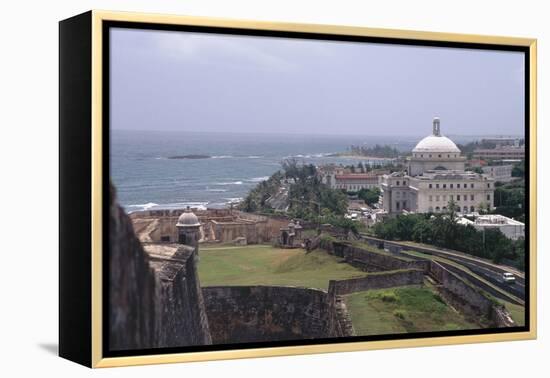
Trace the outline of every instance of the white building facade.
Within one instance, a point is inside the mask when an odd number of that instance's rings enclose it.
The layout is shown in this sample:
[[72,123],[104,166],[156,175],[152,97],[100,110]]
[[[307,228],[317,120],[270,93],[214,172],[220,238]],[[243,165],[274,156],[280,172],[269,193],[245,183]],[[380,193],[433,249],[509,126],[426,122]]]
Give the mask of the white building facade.
[[491,177],[496,181],[506,183],[512,181],[513,179],[512,175],[513,165],[507,164],[509,165],[489,166],[485,166],[481,168],[483,173]]
[[321,173],[321,182],[333,189],[340,189],[351,192],[363,189],[370,189],[379,187],[379,183],[381,175],[372,173],[349,173],[342,167],[328,167],[326,165]]
[[471,225],[478,230],[483,231],[489,229],[499,229],[508,239],[517,240],[525,237],[525,227],[524,223],[518,221],[501,215],[481,215],[475,217],[474,221],[464,218],[459,219],[459,223],[466,225]]
[[341,174],[339,175],[334,175],[334,178],[332,188],[338,189],[342,189],[348,191],[358,191],[362,189],[370,189],[375,188],[379,186],[379,179],[377,175],[365,174]]
[[380,205],[387,213],[411,212],[422,213],[432,212],[437,213],[448,211],[450,201],[454,203],[458,212],[466,213],[493,208],[494,181],[491,177],[464,170],[465,160],[455,143],[440,133],[440,120],[435,118],[433,124],[433,134],[420,141],[412,151],[412,155],[408,162],[408,172],[396,172],[392,174],[382,176],[380,186],[381,190]]

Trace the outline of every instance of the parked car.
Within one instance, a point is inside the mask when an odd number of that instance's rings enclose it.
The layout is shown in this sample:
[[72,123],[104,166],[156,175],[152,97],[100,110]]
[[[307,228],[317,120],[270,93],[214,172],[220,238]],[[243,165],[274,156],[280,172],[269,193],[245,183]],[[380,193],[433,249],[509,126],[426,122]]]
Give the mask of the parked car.
[[510,284],[514,284],[516,280],[515,276],[512,273],[506,272],[502,274],[502,278],[505,283]]

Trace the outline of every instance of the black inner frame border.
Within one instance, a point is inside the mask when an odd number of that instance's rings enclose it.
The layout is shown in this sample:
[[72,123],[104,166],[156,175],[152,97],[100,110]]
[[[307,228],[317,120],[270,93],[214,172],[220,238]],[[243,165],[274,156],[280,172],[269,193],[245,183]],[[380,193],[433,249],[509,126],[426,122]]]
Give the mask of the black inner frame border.
[[[378,37],[301,32],[277,31],[206,26],[178,25],[124,21],[102,21],[102,104],[103,108],[102,121],[103,128],[102,145],[103,194],[102,229],[103,233],[102,248],[102,321],[102,358],[198,352],[313,345],[362,342],[369,341],[399,340],[471,335],[499,334],[517,332],[528,332],[530,328],[530,288],[531,284],[530,265],[530,148],[531,144],[530,125],[530,48],[526,46],[422,40],[400,38]],[[109,350],[109,235],[110,157],[110,30],[113,28],[137,29],[155,31],[173,31],[260,37],[304,39],[349,42],[356,42],[427,47],[443,47],[514,52],[522,52],[524,56],[524,132],[526,150],[525,159],[525,236],[525,275],[526,279],[525,318],[525,325],[511,328],[492,328],[469,330],[423,332],[414,333],[295,340],[289,341],[272,341],[248,343],[174,347],[126,350]]]

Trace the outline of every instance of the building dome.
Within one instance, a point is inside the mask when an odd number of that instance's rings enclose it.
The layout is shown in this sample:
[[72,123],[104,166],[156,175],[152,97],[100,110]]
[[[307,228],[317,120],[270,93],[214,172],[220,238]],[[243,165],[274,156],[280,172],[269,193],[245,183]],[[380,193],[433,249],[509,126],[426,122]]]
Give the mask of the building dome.
[[453,141],[446,137],[442,136],[431,135],[424,138],[417,144],[413,150],[413,152],[420,153],[432,153],[430,152],[439,153],[449,153],[447,152],[456,153],[460,153],[460,150]]
[[433,120],[433,130],[432,135],[426,137],[420,141],[412,151],[414,153],[460,153],[460,151],[454,142],[445,136],[441,135],[440,128],[440,120],[437,116]]
[[182,213],[178,219],[176,226],[181,227],[195,227],[200,226],[200,223],[198,217],[193,213],[191,211],[189,207],[187,207],[186,211]]

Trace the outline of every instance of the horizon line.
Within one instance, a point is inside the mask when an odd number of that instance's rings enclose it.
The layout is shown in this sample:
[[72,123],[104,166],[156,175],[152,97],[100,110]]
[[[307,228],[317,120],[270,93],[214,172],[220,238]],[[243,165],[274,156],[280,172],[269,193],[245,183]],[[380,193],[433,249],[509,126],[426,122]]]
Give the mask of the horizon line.
[[[254,135],[258,134],[273,135],[289,135],[314,136],[357,136],[380,137],[404,138],[411,137],[418,137],[427,136],[430,134],[411,134],[403,135],[374,134],[352,133],[311,133],[289,132],[263,131],[232,131],[222,130],[218,131],[202,130],[187,130],[159,129],[112,129],[111,132],[121,131],[132,132],[168,132],[208,134],[220,134],[224,133],[229,134]],[[448,134],[443,134],[443,136],[473,137],[484,138],[482,137],[505,138],[525,138],[525,134],[461,134],[452,133]]]

